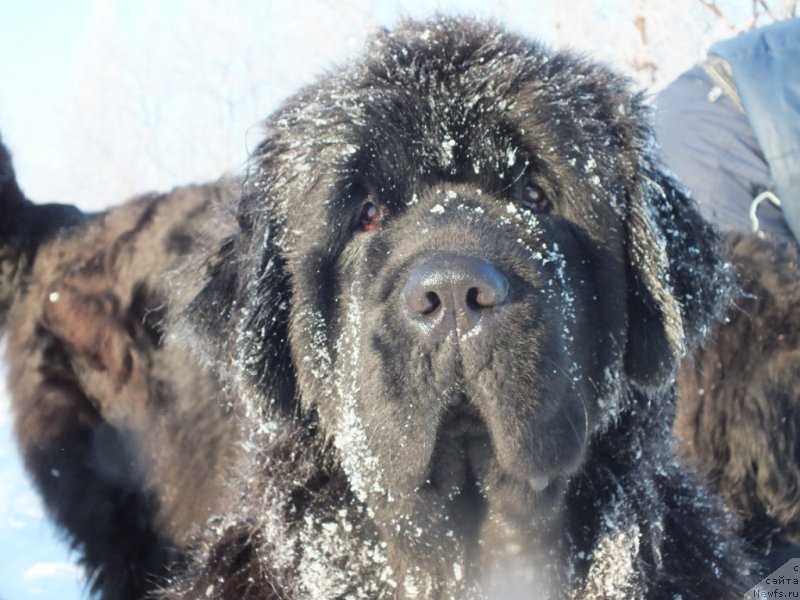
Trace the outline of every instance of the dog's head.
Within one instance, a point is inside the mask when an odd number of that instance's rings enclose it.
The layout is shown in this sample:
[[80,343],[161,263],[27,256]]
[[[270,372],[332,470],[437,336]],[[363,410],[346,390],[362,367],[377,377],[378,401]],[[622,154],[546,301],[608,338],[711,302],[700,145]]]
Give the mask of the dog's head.
[[[431,530],[458,545],[470,536],[505,538],[497,523],[530,522],[530,508],[547,515],[585,460],[590,444],[626,406],[629,387],[652,391],[668,385],[685,346],[701,335],[720,302],[725,272],[716,237],[677,188],[654,166],[645,108],[620,77],[574,56],[553,53],[495,27],[441,18],[377,35],[361,61],[334,73],[295,96],[267,122],[267,136],[255,155],[249,191],[239,207],[240,233],[226,242],[211,270],[211,281],[192,306],[200,328],[209,331],[209,352],[225,364],[233,360],[245,396],[291,406],[296,395],[302,411],[316,413],[357,495],[371,506],[386,529],[413,539],[414,523],[425,530],[419,545],[429,544]],[[493,523],[469,532],[464,524],[477,518]]]

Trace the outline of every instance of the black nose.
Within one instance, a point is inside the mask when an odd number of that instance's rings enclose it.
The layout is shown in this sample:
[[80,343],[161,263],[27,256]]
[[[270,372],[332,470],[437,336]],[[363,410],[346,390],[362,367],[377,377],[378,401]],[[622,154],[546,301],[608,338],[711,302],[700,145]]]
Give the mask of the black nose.
[[508,280],[493,264],[479,258],[454,255],[440,255],[425,260],[413,269],[402,291],[408,317],[427,332],[439,336],[446,336],[453,330],[461,337],[470,332],[480,323],[487,327],[493,323],[497,308],[506,302],[509,290]]

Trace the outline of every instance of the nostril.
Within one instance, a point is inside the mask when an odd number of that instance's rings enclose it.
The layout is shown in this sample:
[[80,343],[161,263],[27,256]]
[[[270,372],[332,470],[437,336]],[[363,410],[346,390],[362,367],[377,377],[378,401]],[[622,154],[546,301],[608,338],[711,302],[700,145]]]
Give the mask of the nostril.
[[410,289],[406,290],[405,296],[407,308],[415,315],[422,317],[433,317],[442,304],[442,300],[439,294],[433,290],[426,290],[423,288],[413,287]]
[[420,305],[420,314],[424,316],[429,315],[437,310],[441,304],[440,296],[435,291],[428,291],[424,297],[424,301]]
[[485,306],[481,301],[479,288],[475,287],[468,288],[466,299],[466,305],[468,309],[473,310],[479,310],[485,307]]
[[492,308],[504,303],[508,295],[508,280],[499,273],[495,271],[487,273],[482,285],[470,288],[467,294],[467,302],[469,308],[480,309]]

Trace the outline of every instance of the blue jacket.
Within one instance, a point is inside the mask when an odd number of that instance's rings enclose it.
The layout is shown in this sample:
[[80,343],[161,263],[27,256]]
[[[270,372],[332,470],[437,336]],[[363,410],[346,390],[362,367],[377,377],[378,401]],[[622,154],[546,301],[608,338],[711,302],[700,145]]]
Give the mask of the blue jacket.
[[719,56],[731,66],[738,93],[749,121],[769,165],[776,192],[781,201],[783,213],[796,239],[800,240],[800,17],[757,29],[742,35],[716,43],[709,49],[709,54]]

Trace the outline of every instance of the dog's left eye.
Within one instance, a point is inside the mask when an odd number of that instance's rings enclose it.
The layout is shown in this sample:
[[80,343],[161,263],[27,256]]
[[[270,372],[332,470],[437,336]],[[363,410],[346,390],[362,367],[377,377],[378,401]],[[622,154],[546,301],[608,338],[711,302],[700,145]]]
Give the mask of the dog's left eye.
[[381,224],[382,218],[382,213],[379,207],[373,203],[368,201],[362,204],[359,221],[361,230],[365,232],[371,231],[378,228]]
[[551,204],[545,191],[538,185],[529,181],[523,189],[521,201],[522,205],[529,210],[542,213],[550,211]]

